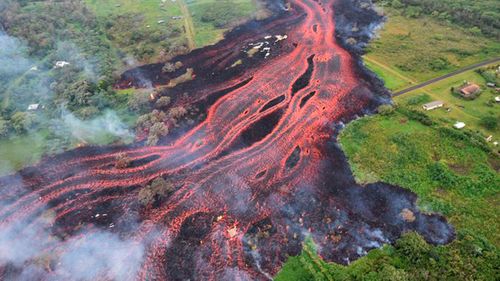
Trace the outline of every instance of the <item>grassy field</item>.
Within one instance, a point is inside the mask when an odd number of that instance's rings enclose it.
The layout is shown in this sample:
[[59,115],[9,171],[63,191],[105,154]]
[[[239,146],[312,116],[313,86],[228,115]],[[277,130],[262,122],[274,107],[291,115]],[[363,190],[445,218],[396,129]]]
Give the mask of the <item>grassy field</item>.
[[[198,48],[215,43],[223,38],[223,34],[228,30],[228,27],[216,27],[213,23],[201,21],[201,17],[206,9],[221,2],[214,0],[179,0],[175,1],[167,0],[142,0],[138,1],[130,0],[111,0],[107,1],[89,0],[84,0],[102,21],[105,21],[111,17],[119,15],[130,14],[140,14],[144,20],[141,22],[143,31],[158,32],[166,31],[168,29],[177,28],[182,31],[182,35],[178,38],[168,38],[167,41],[185,42],[190,49]],[[237,0],[229,2],[238,12],[238,21],[252,17],[256,14],[259,6],[256,0]],[[161,49],[164,42],[155,42],[147,46],[153,48],[157,55]],[[154,56],[152,60],[157,59]]]
[[500,210],[497,208],[499,201],[498,193],[500,185],[500,158],[487,152],[475,145],[467,138],[463,138],[438,125],[426,126],[397,111],[388,116],[377,115],[363,118],[348,125],[340,137],[340,143],[348,158],[357,180],[362,183],[382,181],[410,189],[419,196],[418,204],[423,211],[438,212],[446,216],[457,229],[457,239],[449,245],[436,247],[426,244],[418,235],[408,234],[394,245],[371,251],[367,256],[346,267],[334,264],[328,264],[318,258],[310,244],[299,257],[291,257],[275,280],[498,280],[498,269],[494,269],[500,258],[498,249],[500,238],[498,231]]
[[[500,141],[500,129],[498,126],[495,130],[490,130],[480,125],[480,118],[486,116],[494,116],[500,119],[500,106],[494,102],[494,98],[498,95],[495,90],[484,86],[486,82],[484,78],[473,70],[455,76],[438,82],[426,87],[403,95],[395,98],[395,101],[399,104],[408,105],[409,102],[417,100],[421,97],[427,96],[430,98],[421,98],[421,102],[415,103],[409,106],[415,109],[421,109],[421,105],[426,102],[433,100],[440,100],[445,102],[445,107],[427,112],[431,116],[443,122],[451,127],[455,122],[460,121],[466,123],[468,129],[475,131],[479,131],[486,136],[493,135],[496,141]],[[451,87],[458,87],[465,81],[473,82],[484,87],[480,96],[474,100],[466,100],[457,95],[451,93]]]
[[45,138],[44,134],[34,134],[27,136],[20,136],[9,139],[0,139],[0,176],[8,174],[21,168],[26,165],[33,164],[39,161],[44,151]]
[[378,37],[370,44],[366,57],[368,67],[385,79],[388,88],[395,91],[406,88],[413,83],[425,81],[486,59],[498,56],[500,52],[500,43],[492,38],[488,38],[481,34],[473,34],[469,31],[457,26],[453,26],[429,17],[409,18],[400,15],[398,11],[391,8],[386,8],[387,22],[379,32]]
[[[227,31],[227,28],[216,28],[213,24],[202,21],[201,16],[203,12],[217,1],[211,0],[202,0],[192,1],[182,0],[187,3],[187,5],[191,14],[195,32],[194,39],[196,47],[201,47],[206,45],[210,45],[215,43],[223,38],[223,33]],[[254,16],[258,12],[259,6],[256,0],[232,0],[231,4],[236,7],[240,16],[242,16],[236,20],[240,21],[243,19]]]

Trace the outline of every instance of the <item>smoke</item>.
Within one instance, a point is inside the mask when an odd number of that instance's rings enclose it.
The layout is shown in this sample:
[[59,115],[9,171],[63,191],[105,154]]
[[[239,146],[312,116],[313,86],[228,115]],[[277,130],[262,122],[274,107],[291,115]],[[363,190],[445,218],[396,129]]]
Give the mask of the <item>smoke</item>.
[[63,277],[63,279],[88,280],[92,280],[100,276],[106,276],[115,280],[121,280],[132,279],[138,272],[144,256],[144,246],[133,241],[124,240],[109,232],[98,232],[85,235],[64,245],[63,253],[60,259],[60,264],[56,271],[56,275]]
[[22,42],[15,38],[7,35],[0,29],[0,61],[1,65],[0,70],[0,82],[5,79],[15,76],[19,75],[27,71],[31,68],[32,63],[29,59],[25,57],[26,48]]
[[[9,222],[3,220],[0,224],[0,268],[7,265],[10,269],[4,276],[0,276],[4,280],[93,280],[101,276],[105,276],[110,280],[125,280],[134,279],[142,265],[145,254],[144,245],[133,240],[122,238],[118,234],[96,229],[84,229],[67,239],[53,235],[50,229],[54,224],[56,215],[45,207],[41,215],[33,219],[16,220]],[[9,186],[22,188],[22,182],[18,181],[17,177],[13,177]],[[0,201],[0,208],[3,209],[8,206],[8,201]],[[4,187],[0,198],[5,198],[7,192]]]
[[101,140],[109,137],[114,138],[118,138],[126,141],[134,139],[134,134],[129,130],[127,125],[122,121],[114,111],[106,110],[102,115],[90,120],[82,120],[78,118],[70,112],[64,110],[61,116],[61,122],[73,138],[81,142],[94,143],[99,143]]

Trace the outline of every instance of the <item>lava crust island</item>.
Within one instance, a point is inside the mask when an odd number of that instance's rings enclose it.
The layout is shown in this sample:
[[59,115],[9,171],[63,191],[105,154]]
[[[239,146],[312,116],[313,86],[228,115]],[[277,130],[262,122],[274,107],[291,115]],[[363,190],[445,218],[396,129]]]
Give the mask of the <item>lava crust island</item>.
[[[233,30],[220,43],[177,58],[185,66],[173,73],[161,73],[162,64],[149,65],[126,71],[116,88],[158,86],[167,84],[175,77],[192,68],[194,79],[161,93],[172,98],[172,106],[196,106],[204,117],[197,123],[185,126],[152,148],[139,141],[131,146],[84,147],[45,159],[37,165],[0,179],[0,228],[26,236],[30,229],[37,232],[30,236],[36,243],[36,251],[17,261],[7,260],[0,253],[0,279],[19,279],[28,275],[33,279],[80,280],[82,267],[68,267],[68,254],[76,254],[93,237],[101,237],[103,245],[109,245],[106,236],[131,247],[114,258],[124,261],[120,270],[98,265],[109,265],[108,256],[93,267],[92,278],[106,280],[267,280],[277,273],[288,256],[299,254],[305,239],[310,236],[317,245],[320,256],[326,260],[346,264],[366,254],[369,250],[394,241],[405,231],[416,231],[432,244],[449,243],[454,237],[454,230],[441,215],[421,213],[416,206],[416,195],[402,188],[379,182],[363,186],[356,183],[348,164],[335,139],[342,124],[373,110],[389,98],[380,83],[364,70],[360,63],[359,51],[368,40],[371,31],[382,19],[372,10],[371,1],[325,0],[291,0],[288,4],[270,0],[269,7],[275,14],[266,20],[249,22]],[[159,177],[174,183],[175,190],[145,206],[138,202],[138,191]],[[119,169],[114,166],[118,155],[126,155],[132,161],[128,168]],[[253,56],[248,55],[250,49],[257,50]]]

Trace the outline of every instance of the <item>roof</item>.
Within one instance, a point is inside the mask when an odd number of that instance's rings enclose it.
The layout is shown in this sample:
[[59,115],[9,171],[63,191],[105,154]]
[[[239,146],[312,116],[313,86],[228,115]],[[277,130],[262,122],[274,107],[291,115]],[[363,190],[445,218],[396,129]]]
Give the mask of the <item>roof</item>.
[[455,128],[460,129],[464,128],[466,124],[462,122],[456,122],[454,125]]
[[476,84],[471,84],[461,89],[461,93],[465,95],[471,95],[475,94],[481,90],[481,88]]
[[435,101],[422,105],[427,108],[439,106],[441,106],[445,103],[442,101]]
[[28,110],[37,110],[39,108],[39,104],[31,104],[28,106]]

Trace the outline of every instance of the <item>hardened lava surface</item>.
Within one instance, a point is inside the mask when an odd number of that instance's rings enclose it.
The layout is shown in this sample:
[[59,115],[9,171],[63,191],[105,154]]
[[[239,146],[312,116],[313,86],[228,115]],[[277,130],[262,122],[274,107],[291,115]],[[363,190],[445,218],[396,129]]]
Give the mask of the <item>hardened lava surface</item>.
[[[195,79],[167,91],[176,105],[196,105],[207,114],[204,119],[151,147],[142,146],[140,142],[131,146],[81,148],[44,160],[37,166],[25,169],[14,175],[0,179],[1,196],[0,227],[21,221],[29,228],[47,211],[54,215],[54,221],[44,227],[61,242],[46,245],[45,252],[57,252],[65,244],[95,231],[107,231],[145,246],[145,254],[138,271],[120,278],[134,280],[265,280],[277,273],[288,256],[299,254],[305,237],[311,237],[318,246],[319,254],[326,260],[346,264],[364,255],[369,250],[394,241],[405,231],[417,231],[428,241],[435,244],[446,243],[453,239],[453,230],[441,215],[420,213],[415,204],[416,196],[402,188],[382,183],[363,186],[356,184],[345,158],[334,142],[339,125],[372,110],[380,103],[381,94],[358,65],[358,57],[345,49],[335,32],[346,26],[336,27],[336,18],[342,15],[342,23],[356,24],[356,17],[360,17],[358,29],[363,29],[363,21],[377,16],[362,1],[292,0],[287,10],[276,4],[275,13],[269,20],[251,22],[231,32],[222,43],[176,58],[185,64],[175,75],[181,74],[187,68],[193,68]],[[159,63],[131,70],[124,74],[117,87],[125,87],[167,84],[170,78],[161,72]],[[175,183],[176,191],[148,206],[141,206],[137,200],[140,189],[159,176]],[[119,153],[124,153],[133,160],[129,168],[117,169],[114,164]],[[0,268],[0,277],[16,276],[16,265],[5,264]],[[57,262],[44,271],[45,276],[57,278]],[[244,52],[263,43],[255,56],[250,57]],[[244,64],[233,65],[240,58]]]

